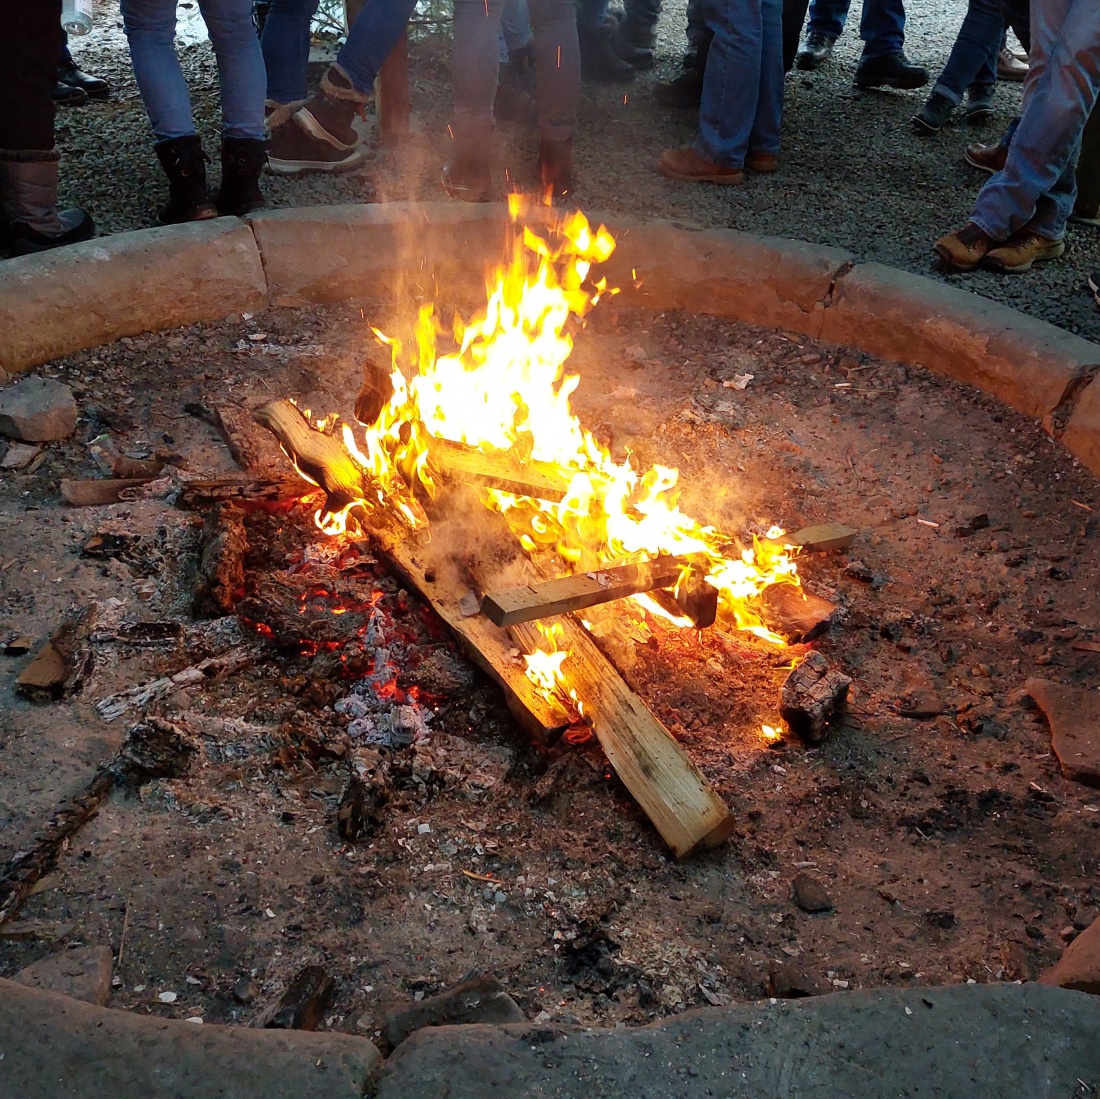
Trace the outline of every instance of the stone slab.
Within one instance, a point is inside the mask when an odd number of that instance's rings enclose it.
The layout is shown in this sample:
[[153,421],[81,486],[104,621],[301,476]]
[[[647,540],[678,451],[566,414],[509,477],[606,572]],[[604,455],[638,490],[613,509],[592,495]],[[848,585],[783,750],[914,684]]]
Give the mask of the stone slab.
[[0,267],[0,368],[12,374],[71,352],[113,341],[123,336],[196,322],[218,320],[233,312],[262,309],[266,301],[266,282],[253,233],[237,218],[220,218],[191,224],[156,228],[106,237],[36,255],[6,260]]
[[821,338],[907,364],[917,364],[988,392],[1023,413],[1041,419],[1051,414],[1070,392],[1072,384],[1100,362],[1100,346],[1006,306],[937,281],[875,263],[859,264],[837,281],[830,306],[824,310]]
[[1059,961],[1040,975],[1039,981],[1044,984],[1100,995],[1100,919],[1097,919],[1068,945]]
[[16,973],[12,979],[19,984],[61,994],[81,1001],[105,1007],[110,997],[113,956],[109,947],[102,945],[61,951],[47,956]]
[[524,1026],[470,1026],[423,1029],[412,1036],[387,1060],[376,1099],[480,1099],[494,1095],[541,1099],[834,1099],[1007,1099],[1070,1099],[1079,1083],[1100,1084],[1100,1000],[1080,993],[1031,984],[968,986],[851,993],[690,1012],[654,1026],[609,1031]]
[[380,1061],[376,1048],[367,1039],[344,1034],[235,1028],[173,1020],[91,1006],[59,995],[0,980],[0,1098],[17,1099],[363,1099],[373,1085]]
[[1081,463],[1095,474],[1100,475],[1100,381],[1092,381],[1080,392],[1066,425],[1060,440]]
[[1100,787],[1100,693],[1093,690],[1072,687],[1036,678],[1029,678],[1025,683],[1025,689],[1043,711],[1050,725],[1052,746],[1065,778],[1090,786]]

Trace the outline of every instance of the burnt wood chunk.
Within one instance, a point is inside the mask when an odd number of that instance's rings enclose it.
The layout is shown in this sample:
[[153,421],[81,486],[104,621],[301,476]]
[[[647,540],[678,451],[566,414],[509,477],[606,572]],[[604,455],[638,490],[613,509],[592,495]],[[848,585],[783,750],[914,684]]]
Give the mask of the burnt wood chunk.
[[317,576],[308,574],[290,575],[271,574],[263,579],[250,593],[237,604],[235,613],[243,619],[259,626],[281,650],[290,651],[300,648],[303,644],[342,646],[354,640],[366,627],[370,618],[369,592],[359,592],[355,584],[320,581]]
[[244,563],[249,547],[242,509],[229,505],[222,505],[212,510],[207,516],[202,537],[202,548],[199,566],[199,576],[195,587],[194,612],[201,617],[216,617],[230,614],[244,593],[245,579]]
[[1046,716],[1050,726],[1052,747],[1063,774],[1068,779],[1092,787],[1100,787],[1100,697],[1095,690],[1064,685],[1036,678],[1028,678],[1024,688]]
[[47,701],[78,693],[92,669],[93,655],[86,642],[93,626],[96,611],[93,603],[74,612],[51,636],[17,678],[16,687],[21,694],[36,701]]
[[335,980],[320,965],[307,965],[296,974],[277,1003],[263,1013],[261,1026],[276,1029],[315,1030],[332,1001],[335,990]]
[[394,390],[391,376],[392,370],[388,370],[379,364],[368,359],[363,362],[363,380],[354,405],[354,414],[357,420],[365,426],[372,426],[394,394]]
[[817,652],[810,652],[788,676],[780,691],[780,715],[791,733],[812,744],[820,743],[825,738],[827,723],[834,713],[844,705],[851,678],[830,667],[824,656]]
[[231,477],[188,481],[182,486],[178,500],[179,506],[186,508],[205,508],[224,502],[246,502],[258,500],[277,501],[293,501],[317,492],[316,488],[299,477],[291,475],[264,479],[249,479]]
[[809,592],[804,588],[789,583],[776,583],[767,588],[753,602],[766,627],[785,637],[792,644],[805,643],[818,638],[828,630],[833,621],[838,609],[836,605]]
[[68,504],[75,506],[103,506],[117,503],[123,500],[128,492],[149,483],[154,478],[146,477],[135,478],[104,478],[84,480],[62,479],[60,486],[61,494]]
[[439,994],[408,1005],[388,1014],[385,1022],[385,1035],[391,1046],[396,1047],[414,1032],[426,1027],[477,1023],[497,1025],[526,1022],[525,1016],[498,979],[492,976],[472,976]]
[[646,563],[630,564],[548,580],[488,593],[483,598],[480,611],[497,626],[506,626],[566,613],[617,600],[635,594],[676,585],[684,572],[690,569],[690,563],[683,558],[663,557]]

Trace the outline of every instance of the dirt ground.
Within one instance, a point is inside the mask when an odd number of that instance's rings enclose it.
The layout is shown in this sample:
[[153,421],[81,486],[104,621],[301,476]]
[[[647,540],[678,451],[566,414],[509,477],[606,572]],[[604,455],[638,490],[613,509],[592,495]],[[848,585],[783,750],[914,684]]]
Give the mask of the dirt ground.
[[[652,620],[642,623],[627,676],[731,806],[738,828],[727,845],[678,864],[591,746],[535,750],[514,727],[497,690],[463,661],[436,619],[367,553],[347,572],[399,671],[402,691],[419,683],[423,727],[412,746],[382,751],[348,731],[370,688],[335,673],[329,652],[284,652],[233,618],[198,621],[191,612],[202,515],[175,507],[171,494],[99,508],[69,508],[58,495],[60,478],[101,476],[93,455],[110,439],[121,453],[173,452],[183,477],[232,473],[236,467],[211,428],[183,410],[188,401],[294,396],[306,408],[350,410],[371,323],[393,331],[402,315],[392,302],[270,313],[129,339],[45,367],[76,389],[83,414],[73,439],[50,447],[35,472],[7,473],[0,484],[0,635],[46,636],[71,605],[96,602],[95,672],[76,698],[34,705],[13,691],[26,658],[0,657],[0,856],[5,862],[112,753],[140,710],[106,723],[93,703],[243,643],[258,649],[252,665],[220,681],[180,691],[150,709],[186,727],[202,744],[191,774],[116,795],[82,831],[20,918],[44,921],[63,942],[109,943],[120,957],[111,1006],[213,1022],[250,1021],[305,963],[323,963],[338,983],[325,1027],[376,1033],[388,1006],[443,987],[475,969],[497,973],[530,1018],[633,1025],[696,1005],[764,997],[775,965],[823,989],[1026,979],[1057,958],[1064,929],[1096,912],[1100,795],[1061,778],[1043,718],[1024,706],[1019,688],[1029,674],[1089,686],[1100,656],[1071,648],[1098,630],[1097,483],[1035,426],[984,396],[916,370],[772,331],[684,315],[618,311],[613,300],[595,309],[570,361],[583,378],[574,403],[586,425],[642,462],[673,461],[683,473],[685,507],[734,533],[840,519],[861,531],[851,551],[803,557],[805,584],[843,607],[844,620],[814,646],[855,679],[850,711],[820,748],[765,746],[759,725],[777,722],[777,690],[798,647],[785,651],[724,629],[676,632]],[[344,566],[301,507],[251,512],[249,578]],[[335,831],[336,807],[355,761],[388,759],[389,794],[375,833],[349,845]],[[812,916],[792,903],[790,881],[806,870],[832,895],[833,910]],[[57,946],[37,938],[0,941],[0,974],[8,975]],[[119,558],[81,556],[86,539],[102,531],[138,536]],[[156,644],[126,641],[128,622],[181,622],[180,637]],[[546,800],[531,802],[532,786],[563,753],[572,756]],[[941,715],[918,721],[900,713],[933,693],[945,704]],[[963,538],[956,530],[983,512],[991,525]],[[751,373],[744,391],[721,384]]]

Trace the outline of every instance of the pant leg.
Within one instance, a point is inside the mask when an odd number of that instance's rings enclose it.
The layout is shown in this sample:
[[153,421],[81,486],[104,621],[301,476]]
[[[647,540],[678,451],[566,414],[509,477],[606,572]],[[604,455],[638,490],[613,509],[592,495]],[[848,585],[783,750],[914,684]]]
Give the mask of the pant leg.
[[783,48],[784,32],[782,23],[784,0],[763,0],[761,5],[762,19],[761,61],[759,95],[748,147],[751,152],[777,155],[780,146],[785,74]]
[[624,8],[627,20],[631,24],[650,32],[654,32],[658,23],[662,7],[662,0],[624,0]]
[[578,27],[573,0],[529,0],[529,9],[533,26],[540,136],[545,140],[560,141],[571,137],[575,126],[581,81]]
[[714,0],[709,6],[707,24],[714,34],[707,60],[699,113],[699,128],[694,144],[695,150],[710,161],[727,167],[742,168],[759,105],[763,47],[764,7],[768,0]]
[[0,24],[4,29],[0,36],[0,69],[4,74],[4,86],[0,96],[0,149],[13,151],[52,150],[54,146],[54,106],[51,94],[56,84],[58,60],[62,42],[60,0],[44,0],[30,4],[26,0],[0,0]]
[[1029,0],[998,0],[1002,15],[1007,25],[1011,27],[1025,50],[1030,53],[1030,9]]
[[[346,42],[337,55],[337,62],[346,73],[357,90],[365,94],[371,93],[378,73],[406,27],[415,5],[415,0],[368,0],[351,27]],[[500,15],[496,19],[497,35],[494,39],[494,66],[499,64],[496,44],[499,33]],[[485,15],[484,2],[480,10]],[[459,6],[456,1],[456,20]]]
[[264,102],[266,91],[266,74],[262,49],[253,24],[251,0],[199,0],[199,5],[215,54],[219,75],[223,137],[264,140],[266,136],[264,121]]
[[512,52],[523,49],[531,44],[533,35],[527,0],[505,0],[502,16],[502,37],[508,53],[500,59],[506,62]]
[[810,0],[808,30],[823,33],[835,38],[839,37],[844,28],[852,0]]
[[271,0],[261,36],[261,43],[266,73],[266,98],[281,105],[303,99],[308,95],[307,70],[310,46],[311,21],[318,5],[318,0]]
[[995,66],[1005,30],[1004,20],[997,0],[969,0],[967,12],[957,35],[947,62],[933,90],[945,96],[957,105],[971,84],[990,84],[995,82],[996,76]]
[[1051,239],[1061,239],[1076,196],[1075,168],[1083,130],[1100,94],[1100,23],[1093,0],[1033,0],[1031,29],[1033,65],[1037,63],[1039,76],[1031,85],[1031,92],[1010,147],[1005,169],[990,179],[978,197],[971,220],[996,239],[1004,239],[1029,222],[1036,233]]
[[61,48],[59,54],[59,58],[61,65],[68,65],[73,63],[73,59],[68,47],[68,33],[62,28],[61,37]]
[[455,104],[454,121],[455,138],[460,148],[487,148],[491,138],[493,119],[493,105],[496,92],[499,66],[497,50],[504,0],[454,0],[453,75]]
[[705,40],[709,49],[710,34],[706,25],[705,5],[702,0],[688,0],[686,16],[686,36],[690,46],[697,51]]
[[590,30],[603,26],[609,16],[609,0],[579,0],[576,9],[576,21],[581,31]]
[[807,14],[809,0],[784,0],[782,7],[782,51],[784,72],[789,72],[793,66]]
[[176,23],[175,0],[119,0],[136,79],[157,143],[195,133],[188,90],[175,48],[174,39]]
[[863,58],[867,60],[902,53],[904,46],[905,11],[903,0],[865,0],[860,25],[860,36],[864,43]]

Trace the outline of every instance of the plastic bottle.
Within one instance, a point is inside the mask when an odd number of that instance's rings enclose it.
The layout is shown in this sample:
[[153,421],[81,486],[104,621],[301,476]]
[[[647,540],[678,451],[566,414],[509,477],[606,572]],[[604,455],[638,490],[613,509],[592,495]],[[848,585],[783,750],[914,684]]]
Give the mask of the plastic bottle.
[[93,17],[92,0],[62,0],[61,24],[69,35],[80,36],[88,34],[92,27]]

